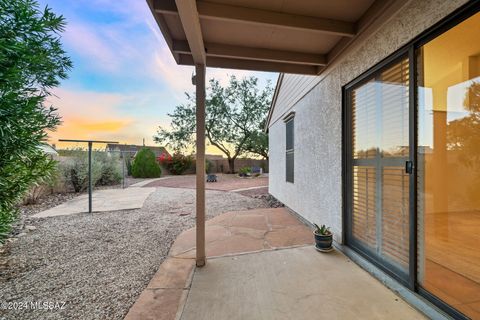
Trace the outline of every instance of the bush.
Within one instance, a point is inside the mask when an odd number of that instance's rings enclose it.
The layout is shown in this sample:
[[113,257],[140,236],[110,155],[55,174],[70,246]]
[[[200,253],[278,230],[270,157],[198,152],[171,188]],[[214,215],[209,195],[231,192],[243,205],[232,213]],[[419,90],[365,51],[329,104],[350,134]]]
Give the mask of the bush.
[[161,176],[161,169],[157,161],[154,152],[147,148],[142,148],[136,155],[133,161],[132,166],[132,176],[136,178],[157,178]]
[[67,78],[67,72],[73,64],[62,48],[60,37],[65,28],[64,17],[55,15],[50,8],[40,9],[37,1],[27,0],[0,0],[0,143],[0,243],[2,243],[10,231],[11,223],[16,219],[18,212],[17,205],[35,183],[41,180],[54,164],[38,146],[46,140],[49,130],[55,130],[61,119],[53,106],[46,106],[51,90],[59,85],[61,80]]
[[58,185],[60,177],[59,166],[57,161],[52,161],[52,167],[46,167],[44,172],[44,176],[38,179],[30,189],[26,195],[23,201],[24,205],[34,204],[38,203],[38,200],[43,196],[52,193],[52,190]]
[[118,154],[113,154],[105,152],[94,152],[94,161],[97,161],[101,163],[101,174],[100,178],[95,185],[104,186],[115,185],[120,183],[122,179],[121,166],[120,158]]
[[250,174],[251,172],[251,167],[244,167],[239,170],[239,174],[246,175]]
[[[92,151],[92,186],[99,186],[114,185],[120,183],[122,177],[120,165],[119,156],[99,151]],[[66,162],[61,164],[62,169],[66,182],[72,186],[75,192],[82,192],[88,189],[88,152],[81,149],[68,150],[69,159]]]
[[[88,189],[88,152],[80,149],[71,151],[71,158],[63,164],[63,172],[65,176],[67,183],[70,183],[73,188],[75,192],[82,192]],[[95,185],[100,179],[102,175],[102,167],[101,162],[95,160],[93,153],[92,156],[92,185]]]
[[193,161],[193,157],[190,155],[184,155],[176,151],[173,156],[168,156],[163,155],[159,157],[159,161],[166,167],[171,174],[176,175],[180,175],[184,173],[188,169],[192,166]]
[[10,231],[11,225],[18,215],[18,210],[16,207],[34,183],[42,181],[53,169],[55,162],[46,156],[40,149],[35,155],[31,155],[20,163],[11,163],[7,166],[0,166],[0,242],[2,243]]

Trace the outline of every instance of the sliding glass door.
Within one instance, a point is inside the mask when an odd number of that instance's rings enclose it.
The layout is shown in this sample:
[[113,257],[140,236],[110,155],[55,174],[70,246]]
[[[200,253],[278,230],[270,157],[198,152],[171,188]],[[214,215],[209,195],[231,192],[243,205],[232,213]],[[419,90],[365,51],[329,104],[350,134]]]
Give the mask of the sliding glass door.
[[351,197],[349,221],[350,222],[349,243],[363,253],[373,257],[375,261],[386,267],[402,279],[408,281],[409,257],[409,174],[406,168],[410,160],[409,131],[409,61],[407,57],[401,57],[385,68],[375,73],[350,89],[347,94],[350,104],[352,149],[351,150]]
[[427,291],[472,319],[480,319],[480,12],[471,17],[419,48],[417,52],[418,118],[418,283]]
[[480,319],[480,20],[479,5],[472,7],[473,12],[466,9],[452,21],[441,24],[441,30],[430,30],[424,38],[419,38],[345,87],[344,133],[345,137],[345,181],[346,243],[408,287],[419,292],[443,309],[458,318]]

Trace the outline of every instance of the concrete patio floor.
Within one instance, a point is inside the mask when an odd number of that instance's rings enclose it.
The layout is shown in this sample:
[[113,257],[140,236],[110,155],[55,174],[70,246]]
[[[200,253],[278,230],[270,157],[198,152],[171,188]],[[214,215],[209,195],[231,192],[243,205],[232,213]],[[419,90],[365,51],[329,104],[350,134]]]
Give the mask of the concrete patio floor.
[[407,319],[424,319],[423,316],[382,284],[337,251],[327,254],[318,253],[312,246],[272,251],[239,256],[211,259],[205,268],[196,269],[189,294],[181,318],[182,320],[199,319],[270,319],[274,320],[287,319]]
[[[145,201],[150,194],[155,191],[155,188],[150,188],[131,187],[124,189],[116,189],[94,190],[92,197],[92,208],[93,212],[101,212],[123,210],[143,208],[142,207]],[[32,216],[35,218],[42,218],[55,216],[68,215],[79,213],[84,213],[88,212],[88,194],[83,194],[55,207],[49,209],[38,213]]]
[[337,250],[327,254],[318,253],[313,247],[311,230],[303,224],[285,208],[278,208],[226,213],[209,220],[206,225],[206,251],[209,258],[205,267],[195,268],[195,229],[187,230],[179,236],[170,251],[169,258],[164,261],[155,275],[130,310],[125,319],[262,319],[424,319],[424,316]]

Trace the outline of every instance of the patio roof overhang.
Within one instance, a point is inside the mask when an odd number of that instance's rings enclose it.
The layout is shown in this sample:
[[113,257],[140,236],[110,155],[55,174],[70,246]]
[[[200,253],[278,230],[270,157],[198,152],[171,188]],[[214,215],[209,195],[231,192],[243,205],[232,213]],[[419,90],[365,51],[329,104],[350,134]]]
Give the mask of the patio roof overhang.
[[369,34],[368,30],[373,29],[392,15],[400,8],[411,0],[275,0],[211,0],[207,1],[185,0],[146,0],[169,47],[177,64],[195,66],[196,75],[193,81],[196,87],[196,259],[197,266],[204,266],[206,262],[205,247],[205,68],[214,67],[287,73],[318,75],[328,68],[341,53],[345,51],[355,40]]
[[408,1],[390,0],[283,0],[213,0],[205,1],[183,0],[146,0],[169,47],[177,64],[182,65],[191,65],[200,64],[213,67],[314,75],[319,74],[366,29],[373,23]]

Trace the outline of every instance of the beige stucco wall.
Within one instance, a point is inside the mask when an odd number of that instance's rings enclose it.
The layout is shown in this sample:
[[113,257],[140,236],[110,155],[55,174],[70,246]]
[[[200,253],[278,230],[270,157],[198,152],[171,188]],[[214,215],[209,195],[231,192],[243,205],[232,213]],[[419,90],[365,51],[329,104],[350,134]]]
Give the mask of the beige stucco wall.
[[[291,94],[299,98],[285,102],[284,97],[280,103],[282,107],[275,111],[269,126],[270,147],[270,178],[269,185],[270,193],[309,221],[331,225],[337,241],[341,242],[342,226],[342,172],[341,168],[342,108],[341,88],[346,84],[394,52],[413,38],[468,1],[464,0],[412,0],[391,19],[384,24],[373,34],[349,52],[323,76],[319,77],[317,82],[309,81],[314,87],[305,95]],[[285,183],[285,127],[281,117],[292,110],[295,110],[295,183]],[[284,81],[290,78],[301,83],[307,83],[298,76],[285,75]],[[286,96],[280,87],[279,95]],[[286,89],[295,92],[291,87]]]

